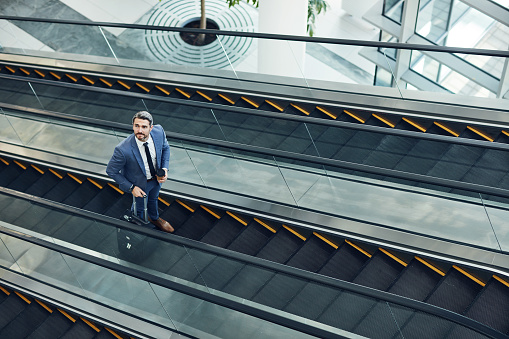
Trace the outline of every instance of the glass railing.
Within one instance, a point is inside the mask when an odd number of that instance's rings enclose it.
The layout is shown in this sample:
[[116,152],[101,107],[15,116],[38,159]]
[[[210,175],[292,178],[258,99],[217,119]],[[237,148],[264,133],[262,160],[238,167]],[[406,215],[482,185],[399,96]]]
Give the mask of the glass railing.
[[[0,235],[2,254],[0,262],[4,267],[32,278],[72,292],[81,296],[162,324],[170,328],[197,336],[201,332],[222,337],[237,337],[253,330],[260,336],[293,335],[303,336],[302,333],[238,311],[235,306],[242,305],[276,315],[289,321],[300,322],[309,326],[306,333],[329,337],[344,335],[346,331],[369,336],[374,334],[373,322],[375,318],[378,330],[389,336],[401,333],[411,335],[415,329],[426,324],[430,330],[446,333],[450,331],[463,331],[484,337],[464,325],[476,323],[466,318],[452,321],[453,316],[431,306],[323,277],[316,279],[310,274],[301,274],[298,270],[252,260],[248,261],[210,251],[161,236],[157,237],[123,229],[113,223],[101,221],[67,207],[49,207],[34,200],[3,193],[0,197],[0,217],[2,229],[40,239],[61,246],[61,251],[24,241],[23,236],[13,237],[11,233]],[[133,248],[123,246],[121,241],[127,232],[132,237],[142,237],[135,256],[128,252]],[[127,267],[144,275],[146,279],[113,270],[110,265],[100,265],[101,260]],[[214,303],[210,300],[197,297],[197,293],[231,302],[229,308]],[[99,260],[88,262],[85,258],[69,254],[66,249],[80,252]],[[155,280],[169,283],[159,285]]]
[[[447,185],[448,181],[426,182],[429,177],[411,175],[407,178],[397,176],[398,172],[385,171],[381,168],[351,166],[347,163],[330,163],[326,158],[297,156],[293,153],[271,153],[276,151],[245,148],[233,143],[205,141],[192,141],[176,137],[169,140],[171,147],[171,163],[168,182],[163,184],[163,189],[171,191],[173,183],[179,183],[202,189],[204,194],[210,190],[234,193],[240,197],[254,198],[283,205],[388,227],[399,230],[488,249],[497,252],[507,252],[509,248],[509,238],[503,230],[508,227],[508,211],[507,198],[497,196],[507,194],[506,190],[490,186],[469,186],[468,190],[459,186],[453,189]],[[129,134],[123,130],[92,127],[84,128],[52,118],[52,120],[22,117],[18,114],[2,114],[2,142],[69,158],[88,161],[101,166],[103,170],[109,159],[116,144]],[[447,171],[452,172],[454,168],[453,162],[445,165]],[[507,176],[501,172],[499,180],[503,182]],[[487,173],[499,173],[492,168]],[[476,187],[485,191],[475,191]]]
[[[104,65],[117,65],[145,70],[166,71],[204,76],[200,82],[205,86],[227,79],[236,81],[232,88],[241,83],[280,84],[294,86],[304,95],[309,94],[306,89],[323,89],[346,93],[355,92],[373,94],[371,85],[385,83],[381,81],[375,81],[375,77],[383,77],[382,71],[387,73],[392,87],[377,91],[377,95],[395,98],[413,98],[415,89],[431,92],[455,93],[464,96],[493,97],[503,98],[505,94],[500,74],[509,52],[501,50],[477,49],[438,46],[417,35],[405,44],[384,42],[269,35],[253,34],[253,28],[231,27],[229,31],[212,30],[207,35],[208,44],[201,46],[191,45],[197,32],[181,27],[171,27],[162,17],[169,15],[164,2],[154,7],[137,25],[83,22],[79,25],[70,21],[39,22],[24,18],[5,17],[5,33],[0,41],[4,53],[42,56],[71,61],[83,61]],[[386,53],[388,47],[398,51],[397,62]],[[71,43],[75,35],[87,43]],[[345,87],[344,84],[361,84],[369,87]],[[48,31],[59,32],[49,36]],[[163,23],[159,27],[150,25]]]

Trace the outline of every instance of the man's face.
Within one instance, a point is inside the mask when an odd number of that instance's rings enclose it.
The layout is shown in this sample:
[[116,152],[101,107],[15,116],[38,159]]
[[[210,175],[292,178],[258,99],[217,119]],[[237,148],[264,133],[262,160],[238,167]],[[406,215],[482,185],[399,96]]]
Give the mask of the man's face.
[[144,142],[148,140],[149,134],[153,127],[154,126],[150,126],[150,122],[148,120],[144,119],[136,118],[133,123],[133,130],[135,135],[137,139]]

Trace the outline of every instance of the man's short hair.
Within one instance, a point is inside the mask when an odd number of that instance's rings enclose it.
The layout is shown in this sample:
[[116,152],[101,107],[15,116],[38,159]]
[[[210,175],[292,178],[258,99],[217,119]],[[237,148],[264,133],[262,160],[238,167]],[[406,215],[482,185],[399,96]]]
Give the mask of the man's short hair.
[[152,116],[149,112],[145,111],[138,111],[133,117],[132,122],[134,125],[134,120],[138,118],[139,119],[144,119],[149,121],[151,127],[153,124],[153,120]]

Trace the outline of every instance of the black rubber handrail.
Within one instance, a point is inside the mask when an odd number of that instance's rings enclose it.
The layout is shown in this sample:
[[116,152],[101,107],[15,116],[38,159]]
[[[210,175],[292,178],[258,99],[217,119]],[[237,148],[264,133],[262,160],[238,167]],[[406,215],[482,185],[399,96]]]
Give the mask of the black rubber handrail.
[[[460,314],[429,304],[382,291],[298,269],[288,266],[220,248],[193,240],[135,226],[129,223],[81,209],[6,188],[0,187],[0,193],[5,194],[51,208],[78,215],[112,225],[112,226],[137,232],[153,238],[180,245],[191,247],[214,254],[268,269],[281,273],[338,289],[345,290],[371,298],[395,304],[442,318],[493,338],[501,338],[501,333],[490,327]],[[177,283],[148,273],[107,261],[85,253],[16,232],[0,231],[33,243],[109,269],[175,290],[229,308],[313,335],[318,335],[314,330],[323,331],[313,326],[304,325],[292,319],[289,324],[285,323],[288,319],[254,307],[246,305]],[[331,332],[325,331],[320,335]],[[294,322],[302,325],[298,326]]]
[[102,22],[39,18],[11,16],[0,16],[0,19],[18,21],[42,22],[49,23],[66,24],[88,26],[95,26],[151,30],[200,33],[255,38],[320,43],[385,48],[439,52],[469,54],[502,57],[509,58],[509,51],[452,47],[433,45],[427,45],[403,43],[343,39],[331,38],[327,38],[287,35],[264,33],[260,33],[233,31],[205,29],[197,29],[178,27],[159,26],[138,24],[134,24]]

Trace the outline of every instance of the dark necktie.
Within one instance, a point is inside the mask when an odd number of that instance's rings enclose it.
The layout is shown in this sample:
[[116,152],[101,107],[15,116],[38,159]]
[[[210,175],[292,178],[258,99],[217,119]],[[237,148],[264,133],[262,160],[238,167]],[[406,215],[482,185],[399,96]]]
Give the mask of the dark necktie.
[[145,149],[147,160],[148,163],[151,176],[153,179],[156,175],[156,172],[153,164],[152,159],[148,145],[148,141],[143,144],[145,147]]

